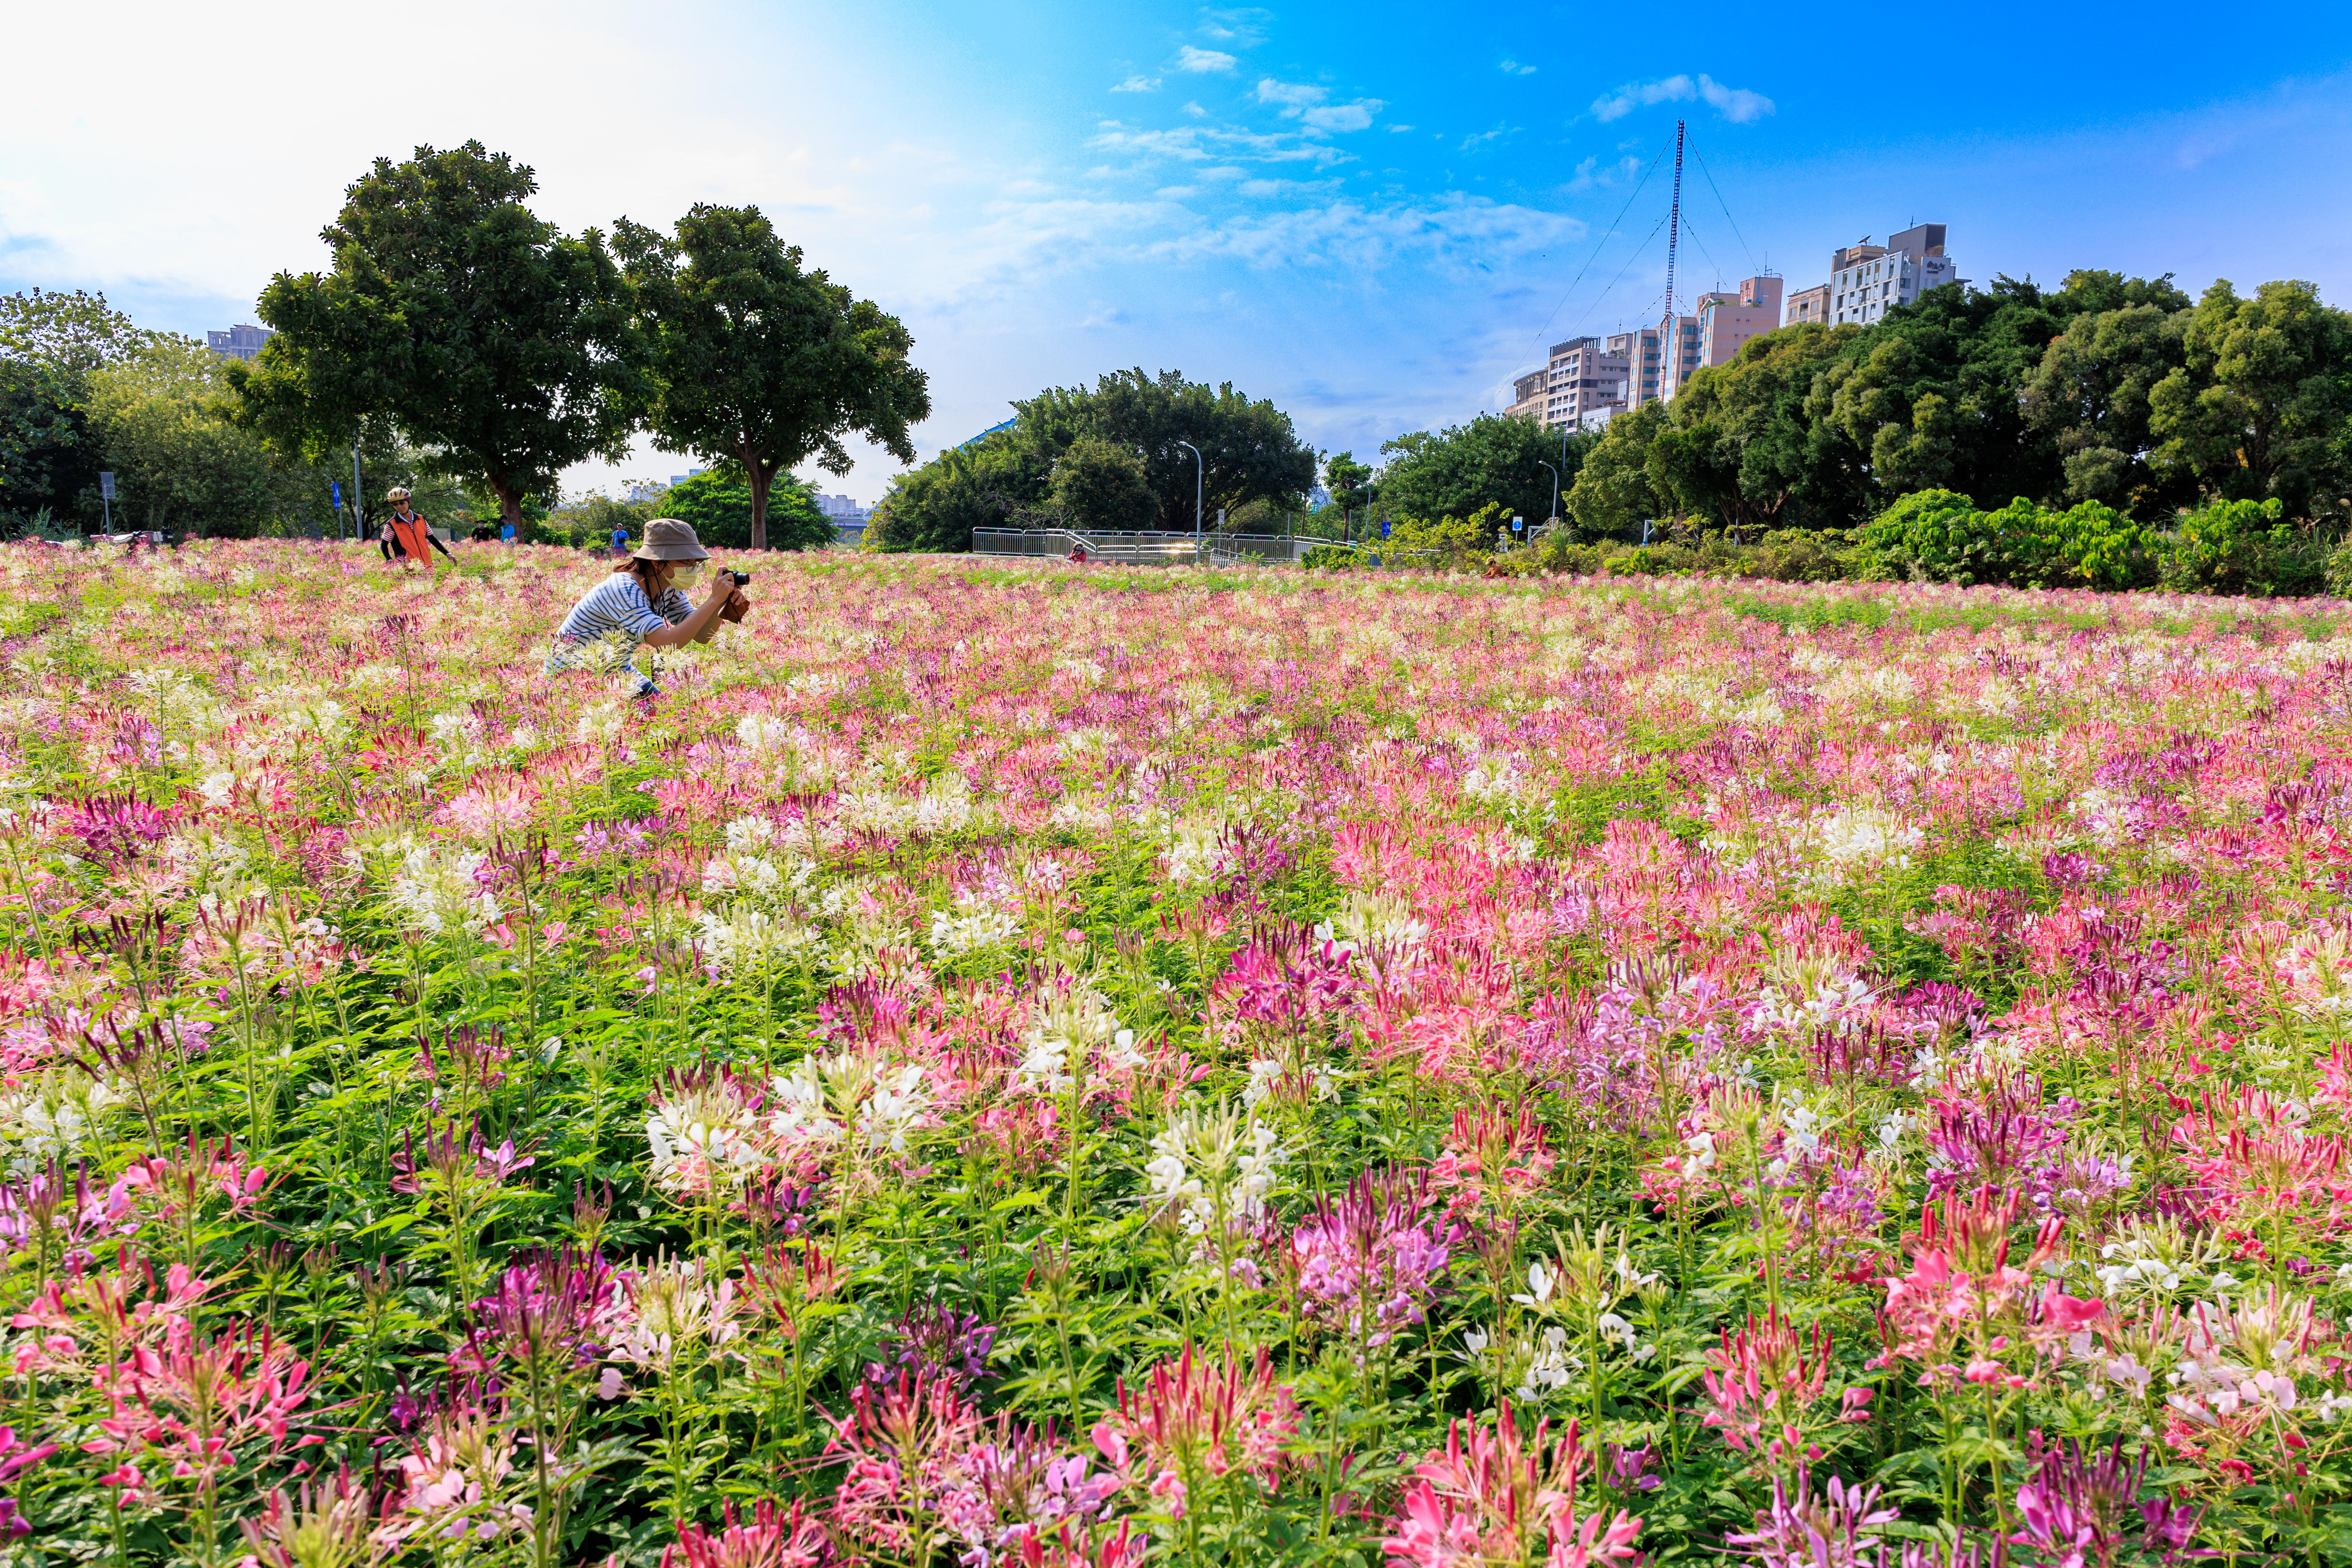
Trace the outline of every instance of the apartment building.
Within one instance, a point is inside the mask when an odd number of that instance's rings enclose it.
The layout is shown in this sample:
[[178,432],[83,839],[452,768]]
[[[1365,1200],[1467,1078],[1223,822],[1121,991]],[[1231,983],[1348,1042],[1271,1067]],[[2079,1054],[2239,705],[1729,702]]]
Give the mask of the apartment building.
[[250,361],[257,358],[264,344],[275,335],[274,331],[249,324],[238,324],[226,331],[207,331],[207,347],[215,353],[223,358]]
[[1551,346],[1545,367],[1514,378],[1514,400],[1506,413],[1534,417],[1546,429],[1582,427],[1585,416],[1599,407],[1622,407],[1632,370],[1626,359],[1594,336],[1583,336]]
[[[1700,365],[1699,318],[1694,314],[1675,316],[1670,325],[1662,318],[1660,332],[1662,339],[1670,337],[1675,344],[1675,351],[1666,355],[1662,366],[1661,396],[1670,400]],[[1702,299],[1725,298],[1729,296],[1708,296]]]
[[1642,328],[1610,335],[1603,340],[1605,352],[1626,362],[1628,372],[1624,400],[1627,405],[1637,407],[1662,397],[1663,363],[1660,333],[1655,328]]
[[1891,236],[1886,247],[1865,242],[1833,251],[1827,319],[1832,323],[1869,324],[1882,319],[1888,310],[1913,302],[1931,289],[1968,280],[1958,277],[1956,262],[1946,255],[1946,225],[1926,223]]
[[1802,322],[1827,323],[1831,291],[1829,285],[1823,284],[1792,293],[1786,297],[1782,325],[1794,325]]
[[1741,280],[1734,293],[1713,292],[1702,297],[1697,315],[1700,366],[1717,366],[1728,363],[1747,342],[1759,334],[1776,330],[1780,324],[1783,281],[1779,276],[1769,273]]

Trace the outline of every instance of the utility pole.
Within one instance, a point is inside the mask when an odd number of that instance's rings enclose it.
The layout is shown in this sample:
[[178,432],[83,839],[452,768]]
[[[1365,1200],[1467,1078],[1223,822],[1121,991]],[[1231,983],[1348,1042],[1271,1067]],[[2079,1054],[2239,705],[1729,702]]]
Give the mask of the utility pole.
[[352,451],[353,487],[352,497],[352,510],[355,537],[363,540],[363,492],[362,486],[359,443],[355,440]]
[[1665,314],[1662,336],[1661,395],[1663,399],[1678,378],[1680,339],[1675,314],[1675,279],[1679,231],[1679,198],[1684,169],[1685,121],[1677,120],[1669,230],[1669,245],[1665,288]]

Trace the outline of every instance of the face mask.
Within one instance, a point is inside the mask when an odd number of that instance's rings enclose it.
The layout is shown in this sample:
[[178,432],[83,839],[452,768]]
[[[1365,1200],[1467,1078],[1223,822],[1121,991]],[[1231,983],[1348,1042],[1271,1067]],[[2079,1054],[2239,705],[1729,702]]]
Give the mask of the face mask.
[[670,581],[670,586],[682,589],[694,585],[700,577],[701,566],[699,563],[681,563],[675,569]]

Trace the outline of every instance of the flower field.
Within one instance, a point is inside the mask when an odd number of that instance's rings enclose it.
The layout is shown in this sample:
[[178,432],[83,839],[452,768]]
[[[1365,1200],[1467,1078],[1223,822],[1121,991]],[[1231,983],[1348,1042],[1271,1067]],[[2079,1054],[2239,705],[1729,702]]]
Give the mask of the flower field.
[[547,632],[605,566],[560,551],[474,549],[428,584],[352,547],[256,542],[128,559],[13,545],[0,554],[0,1535],[11,1563],[890,1565],[1598,1564],[1731,1556],[1777,1568],[2352,1557],[2352,624],[2340,605],[1868,585],[1304,578],[819,556],[759,566],[754,615],[706,647],[665,652],[651,707],[593,673],[541,674]]

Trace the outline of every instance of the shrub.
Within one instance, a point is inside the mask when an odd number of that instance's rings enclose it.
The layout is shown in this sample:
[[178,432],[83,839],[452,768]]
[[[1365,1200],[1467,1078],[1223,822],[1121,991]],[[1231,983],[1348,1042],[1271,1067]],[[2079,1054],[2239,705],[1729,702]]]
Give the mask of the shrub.
[[2090,500],[2063,511],[2052,511],[2021,497],[1997,510],[1981,510],[1958,492],[1932,489],[1906,495],[1864,528],[1861,543],[1895,568],[1914,578],[1968,585],[1980,584],[2119,589],[2150,575],[2147,531],[2111,508]]
[[2158,552],[2158,575],[2164,586],[2178,592],[2205,592],[2271,596],[2307,594],[2333,584],[2333,564],[2327,541],[2281,521],[2283,502],[2271,500],[2219,500],[2192,511],[2184,511]]
[[1508,511],[1499,503],[1490,503],[1465,519],[1448,515],[1433,520],[1405,519],[1393,523],[1391,537],[1380,546],[1383,557],[1393,563],[1454,570],[1482,568],[1493,554],[1497,528],[1507,528]]

